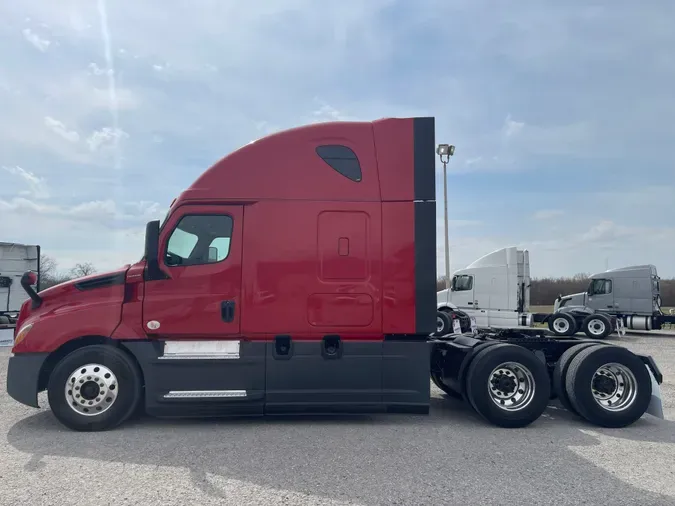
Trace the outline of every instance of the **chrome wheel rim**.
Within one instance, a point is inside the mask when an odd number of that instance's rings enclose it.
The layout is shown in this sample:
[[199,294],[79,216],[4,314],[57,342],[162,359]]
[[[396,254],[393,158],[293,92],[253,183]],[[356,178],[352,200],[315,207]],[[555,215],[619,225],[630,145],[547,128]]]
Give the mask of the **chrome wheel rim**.
[[570,326],[568,321],[566,319],[562,318],[556,318],[553,322],[553,326],[557,333],[565,333],[569,330]]
[[85,416],[95,416],[103,413],[110,409],[115,402],[119,394],[118,383],[116,376],[109,368],[99,364],[90,363],[79,367],[70,374],[65,386],[65,396],[68,404],[77,414]]
[[601,335],[605,332],[606,328],[605,324],[602,320],[598,319],[593,319],[589,321],[588,328],[589,331],[592,335],[597,336]]
[[439,317],[437,317],[437,332],[439,332],[439,333],[443,331],[444,325],[443,320]]
[[609,363],[598,368],[591,379],[591,387],[594,399],[600,406],[609,411],[621,411],[626,409],[631,406],[637,397],[638,385],[637,380],[631,370],[622,364],[614,363]]
[[535,381],[533,376],[529,369],[521,364],[514,362],[505,362],[496,367],[491,373],[488,379],[488,389],[491,399],[498,407],[507,411],[517,411],[523,409],[529,405],[534,397],[535,389]]

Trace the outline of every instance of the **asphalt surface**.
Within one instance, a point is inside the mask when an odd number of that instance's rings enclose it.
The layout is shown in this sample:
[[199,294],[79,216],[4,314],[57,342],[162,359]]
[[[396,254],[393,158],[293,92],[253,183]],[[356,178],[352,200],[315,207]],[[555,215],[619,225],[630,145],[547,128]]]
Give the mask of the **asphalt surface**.
[[[52,416],[48,408],[32,409],[14,402],[4,391],[9,348],[0,348],[0,504],[110,505],[303,505],[452,504],[664,505],[675,502],[675,338],[626,336],[620,342],[635,351],[652,354],[665,375],[662,391],[666,421],[646,416],[628,429],[608,430],[588,425],[553,403],[542,418],[526,429],[508,430],[489,426],[460,402],[449,399],[434,388],[432,410],[429,416],[384,415],[371,417],[169,421],[146,418],[129,422],[114,431],[99,433],[74,433],[62,427]],[[44,393],[40,395],[41,406],[47,406]]]

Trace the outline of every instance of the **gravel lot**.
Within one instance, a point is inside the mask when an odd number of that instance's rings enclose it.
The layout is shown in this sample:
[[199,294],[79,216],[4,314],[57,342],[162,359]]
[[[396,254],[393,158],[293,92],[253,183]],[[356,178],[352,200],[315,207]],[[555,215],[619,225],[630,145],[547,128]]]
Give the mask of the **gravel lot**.
[[[5,392],[8,347],[0,349],[0,505],[54,504],[233,505],[453,504],[662,505],[675,503],[675,338],[629,336],[621,342],[635,351],[653,354],[666,377],[662,388],[666,421],[647,416],[628,429],[606,430],[585,424],[554,404],[542,418],[526,429],[508,430],[488,426],[461,403],[448,399],[434,388],[432,411],[429,416],[386,415],[373,417],[277,419],[236,421],[210,420],[169,421],[143,418],[106,433],[75,433],[62,428],[47,409],[35,410],[16,403]],[[40,404],[47,406],[44,393]]]

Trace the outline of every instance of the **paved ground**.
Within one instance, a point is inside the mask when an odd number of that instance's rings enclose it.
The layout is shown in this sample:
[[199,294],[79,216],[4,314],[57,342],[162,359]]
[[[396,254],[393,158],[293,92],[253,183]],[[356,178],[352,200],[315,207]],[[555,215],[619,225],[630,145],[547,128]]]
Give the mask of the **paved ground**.
[[675,503],[675,342],[672,338],[626,337],[621,341],[634,350],[653,354],[664,373],[665,421],[647,416],[630,428],[618,430],[599,429],[583,423],[554,404],[540,420],[525,430],[503,430],[485,424],[462,404],[445,398],[434,388],[432,413],[428,416],[386,416],[351,418],[233,421],[163,421],[146,418],[106,433],[83,434],[67,431],[54,420],[48,409],[36,410],[16,404],[4,392],[8,348],[0,349],[0,505],[52,504],[57,505],[122,504],[165,505],[247,505],[448,504],[663,505]]

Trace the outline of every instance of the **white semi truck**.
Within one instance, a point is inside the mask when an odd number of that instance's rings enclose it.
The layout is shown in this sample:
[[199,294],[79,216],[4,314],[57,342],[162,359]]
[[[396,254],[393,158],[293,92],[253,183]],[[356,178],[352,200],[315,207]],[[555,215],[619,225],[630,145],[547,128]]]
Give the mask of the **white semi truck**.
[[530,313],[530,276],[529,251],[514,247],[507,247],[492,252],[478,259],[465,268],[453,273],[450,288],[437,293],[437,334],[451,332],[459,324],[462,332],[470,331],[473,319],[476,328],[507,329],[520,329],[531,328],[536,323],[546,323],[553,335],[568,336],[582,330],[589,338],[604,338],[615,330],[624,328],[648,330],[660,328],[663,323],[675,321],[675,317],[664,315],[660,309],[659,279],[654,266],[639,266],[613,270],[591,276],[588,291],[583,293],[557,297],[553,313]]

